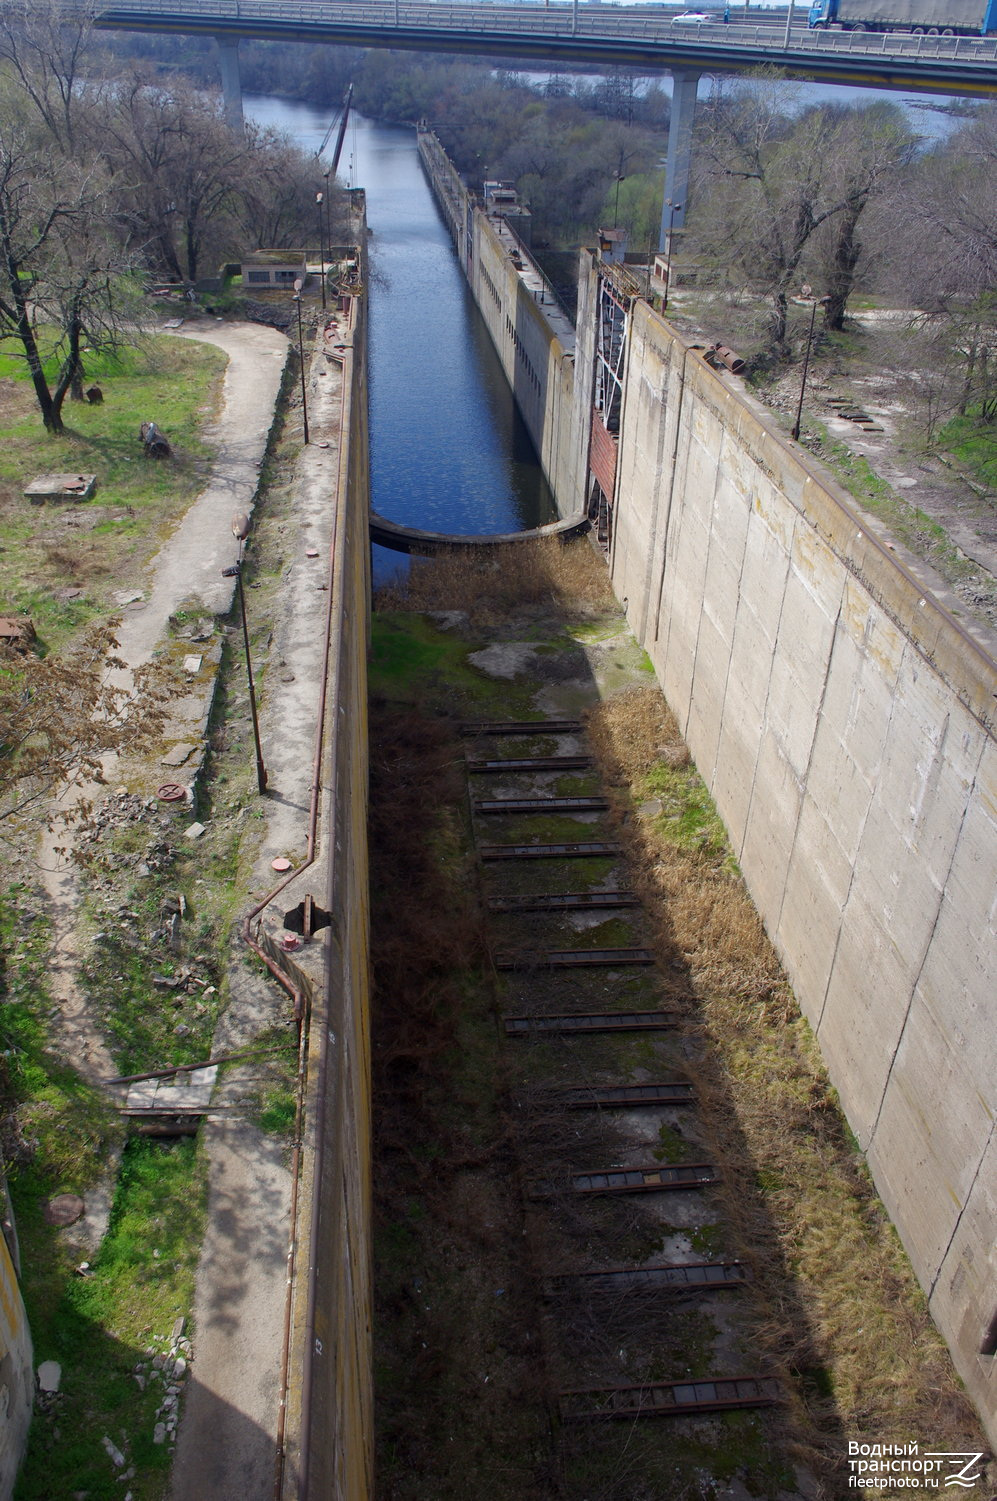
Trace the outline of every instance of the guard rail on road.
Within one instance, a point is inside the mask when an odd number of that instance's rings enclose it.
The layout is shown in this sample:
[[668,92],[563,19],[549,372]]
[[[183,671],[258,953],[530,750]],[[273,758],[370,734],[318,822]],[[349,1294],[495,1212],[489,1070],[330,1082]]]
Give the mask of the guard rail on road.
[[770,23],[684,23],[646,8],[552,0],[541,8],[537,0],[522,0],[513,4],[435,3],[431,0],[363,0],[359,3],[336,3],[332,0],[115,0],[97,8],[97,25],[125,24],[125,17],[147,17],[175,27],[186,18],[202,24],[213,19],[250,34],[254,23],[314,29],[322,26],[401,31],[440,31],[442,40],[456,33],[508,41],[589,41],[621,46],[630,40],[661,49],[661,65],[678,60],[685,66],[717,67],[725,60],[733,71],[743,53],[745,66],[757,63],[760,49],[774,65],[800,66],[837,57],[887,64],[906,63],[923,67],[928,78],[936,64],[958,65],[978,87],[988,74],[994,91],[993,65],[997,59],[997,37],[940,36],[794,28],[787,39],[781,28]]

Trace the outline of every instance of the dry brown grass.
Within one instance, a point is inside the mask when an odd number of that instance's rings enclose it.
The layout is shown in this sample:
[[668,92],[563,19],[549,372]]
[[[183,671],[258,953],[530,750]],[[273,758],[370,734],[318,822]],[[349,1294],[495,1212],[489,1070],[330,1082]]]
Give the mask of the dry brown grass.
[[493,627],[508,621],[510,614],[529,606],[545,612],[555,609],[565,622],[588,618],[604,610],[617,608],[604,564],[584,539],[566,542],[547,538],[529,543],[455,550],[428,559],[414,558],[407,578],[378,591],[375,603],[377,609],[407,611],[456,610],[466,612],[475,627]]
[[[813,1039],[741,879],[715,858],[668,844],[648,821],[619,818],[633,877],[655,925],[657,950],[663,967],[685,962],[698,1015],[692,1031],[705,1043],[694,1073],[706,1128],[724,1173],[727,1219],[753,1272],[761,1343],[805,1394],[796,1415],[802,1449],[812,1446],[841,1462],[840,1436],[876,1442],[919,1440],[931,1448],[986,1448],[975,1413],[964,1395],[910,1268],[843,1117]],[[656,689],[641,689],[595,709],[588,730],[604,776],[627,807],[656,756],[673,746],[678,727]]]

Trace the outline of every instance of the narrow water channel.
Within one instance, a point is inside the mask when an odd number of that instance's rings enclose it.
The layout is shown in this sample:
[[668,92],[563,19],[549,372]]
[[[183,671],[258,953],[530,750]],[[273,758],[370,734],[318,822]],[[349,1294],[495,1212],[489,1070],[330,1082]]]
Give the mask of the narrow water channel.
[[[556,518],[556,508],[482,320],[471,297],[419,163],[414,131],[352,116],[339,169],[340,179],[365,189],[370,236],[370,382],[371,494],[373,509],[390,520],[434,531],[479,534],[531,527]],[[305,151],[317,152],[334,111],[252,94],[244,99],[247,116],[289,133]],[[384,579],[400,567],[400,556],[375,547],[375,579]]]

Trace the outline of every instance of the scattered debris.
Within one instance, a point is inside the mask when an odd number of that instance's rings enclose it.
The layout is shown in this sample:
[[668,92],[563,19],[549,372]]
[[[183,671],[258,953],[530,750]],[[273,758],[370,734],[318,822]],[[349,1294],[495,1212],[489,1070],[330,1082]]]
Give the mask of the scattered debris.
[[160,764],[171,767],[178,767],[184,764],[197,750],[197,746],[190,743],[179,743],[171,748],[169,752],[161,758]]
[[172,451],[169,439],[157,426],[154,422],[142,422],[140,429],[140,440],[143,446],[143,452],[146,457],[161,460],[171,457]]
[[0,646],[23,654],[29,651],[36,638],[35,628],[31,619],[23,616],[0,617]]
[[43,1211],[43,1216],[47,1224],[61,1227],[72,1225],[82,1217],[85,1211],[85,1201],[79,1195],[68,1193],[56,1196],[47,1202]]
[[97,487],[97,477],[96,473],[84,474],[57,473],[39,476],[26,487],[23,493],[32,503],[39,504],[48,499],[63,500],[88,500],[95,494]]

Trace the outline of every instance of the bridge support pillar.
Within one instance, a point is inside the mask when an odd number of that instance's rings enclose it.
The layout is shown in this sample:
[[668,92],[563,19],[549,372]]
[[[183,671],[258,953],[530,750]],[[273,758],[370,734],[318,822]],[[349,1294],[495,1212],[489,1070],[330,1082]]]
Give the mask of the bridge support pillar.
[[218,50],[225,119],[230,129],[240,134],[244,131],[244,124],[238,44],[238,40],[227,37],[215,37]]
[[662,252],[671,252],[671,237],[674,230],[683,228],[688,201],[693,127],[699,77],[699,72],[677,71],[672,74],[673,82],[659,248]]

